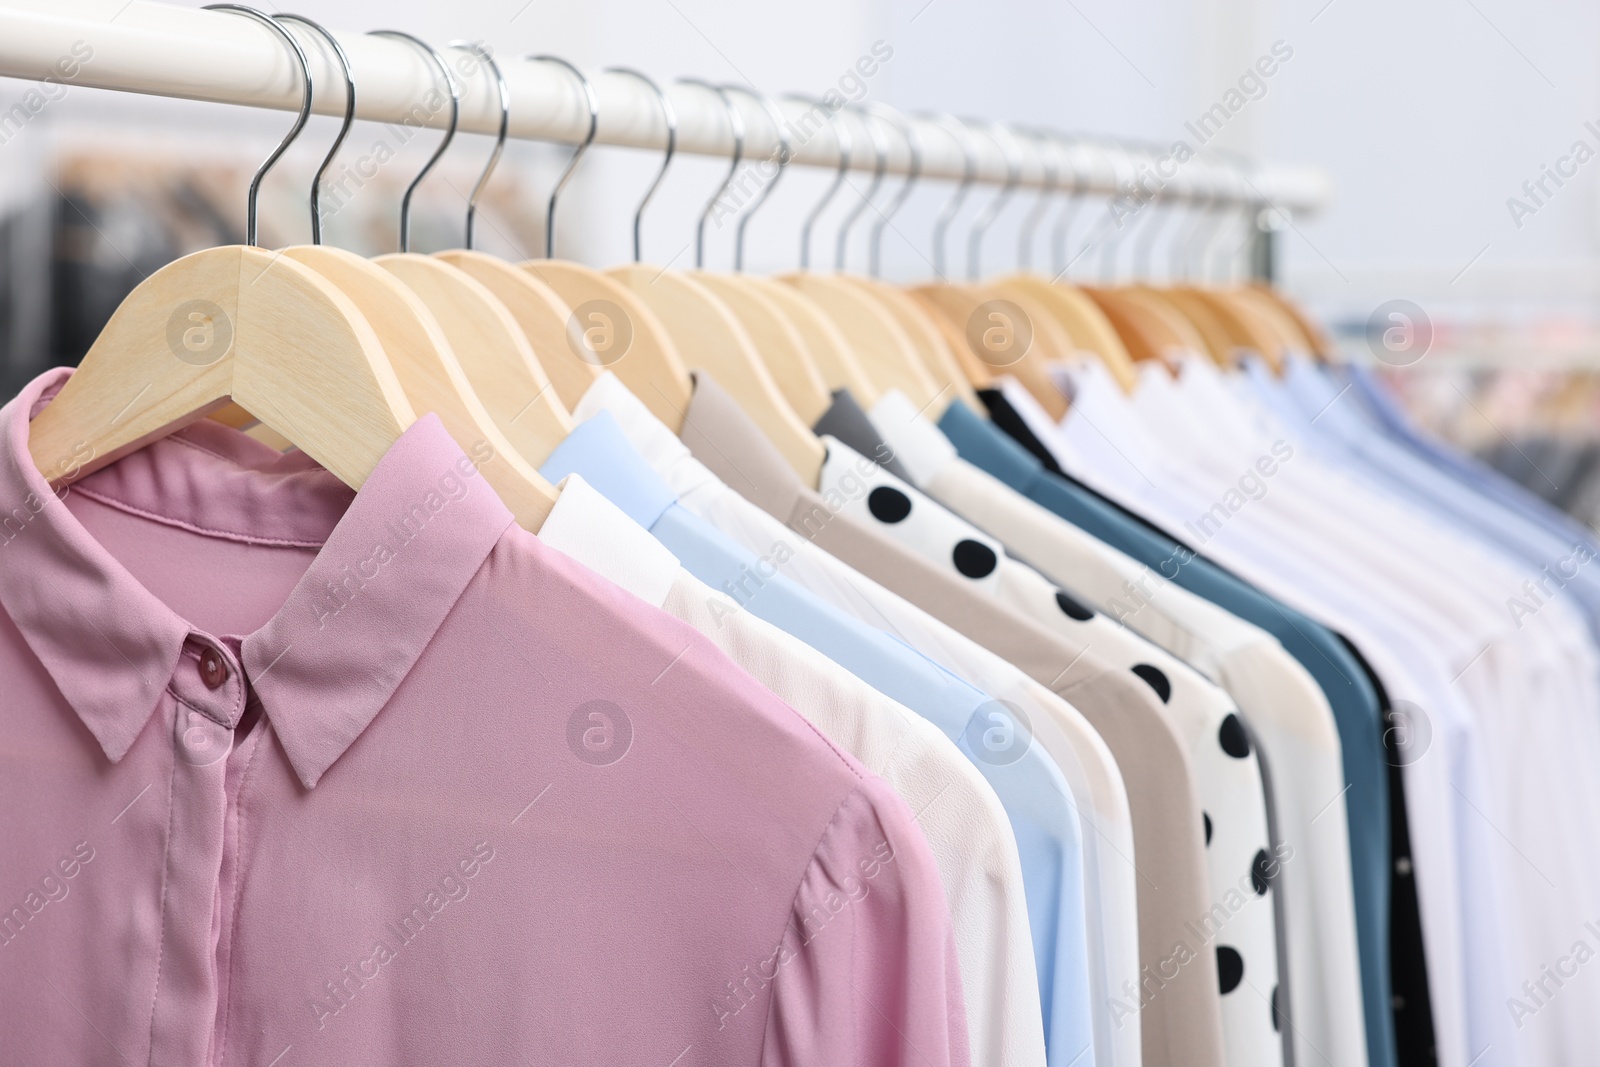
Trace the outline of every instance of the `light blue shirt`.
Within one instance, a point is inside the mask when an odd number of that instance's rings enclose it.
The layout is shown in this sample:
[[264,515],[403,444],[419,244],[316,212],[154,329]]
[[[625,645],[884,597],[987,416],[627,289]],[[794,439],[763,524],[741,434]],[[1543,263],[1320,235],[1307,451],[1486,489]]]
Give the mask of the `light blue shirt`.
[[894,637],[845,614],[781,575],[774,564],[757,558],[677,502],[676,495],[641,458],[608,412],[601,412],[578,426],[545,462],[540,472],[553,483],[575,472],[661,541],[693,577],[733,598],[744,609],[805,642],[878,691],[932,722],[950,738],[991,785],[1006,811],[1019,850],[1045,1024],[1048,1061],[1066,1067],[1080,1055],[1091,1034],[1082,848],[1078,814],[1062,772],[1040,746],[1029,744],[1017,751],[997,751],[984,744],[985,733],[1006,725],[1007,708]]

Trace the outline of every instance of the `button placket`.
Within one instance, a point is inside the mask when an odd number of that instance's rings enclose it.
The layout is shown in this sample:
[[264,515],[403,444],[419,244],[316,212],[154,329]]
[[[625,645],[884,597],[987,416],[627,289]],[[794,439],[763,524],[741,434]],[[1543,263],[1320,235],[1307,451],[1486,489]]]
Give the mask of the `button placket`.
[[219,641],[193,633],[167,687],[173,703],[172,803],[162,910],[162,962],[151,1023],[152,1062],[203,1063],[212,1039],[218,983],[213,917],[225,845],[227,758],[234,749],[234,728],[243,712],[244,681],[236,659]]

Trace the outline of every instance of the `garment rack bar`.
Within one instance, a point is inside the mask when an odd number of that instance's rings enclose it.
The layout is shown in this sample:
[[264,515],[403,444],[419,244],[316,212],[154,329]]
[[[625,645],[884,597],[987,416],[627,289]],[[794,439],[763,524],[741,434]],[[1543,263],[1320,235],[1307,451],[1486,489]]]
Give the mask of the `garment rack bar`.
[[[292,110],[299,106],[300,83],[289,54],[261,25],[235,15],[141,0],[8,0],[0,10],[0,76],[252,107]],[[1161,174],[1144,185],[1168,201],[1269,205],[1294,214],[1314,211],[1327,199],[1327,182],[1319,170],[1255,166],[1207,152],[1189,163],[1160,160],[1161,149],[1149,158],[1147,172]],[[400,41],[335,30],[350,58],[358,90],[359,119],[443,128],[448,116],[435,73],[416,49]],[[572,74],[556,65],[498,55],[511,91],[511,137],[576,144],[587,130],[588,110]],[[641,83],[625,76],[591,73],[600,104],[597,144],[662,149],[667,135],[655,100]],[[678,150],[699,155],[729,157],[734,146],[720,101],[702,89],[678,85],[669,89],[678,117]],[[493,135],[498,126],[498,100],[490,78],[465,48],[446,51],[462,85],[461,131]],[[796,165],[837,167],[838,147],[823,109],[783,100]],[[1089,192],[1108,193],[1139,176],[1131,155],[1114,158],[1094,141],[1070,141],[1061,158]],[[914,119],[923,154],[922,173],[926,179],[959,180],[965,160],[956,139],[934,120]],[[777,151],[773,125],[758,104],[736,94],[747,131],[746,158],[771,159]],[[978,182],[994,185],[1007,179],[1005,158],[997,142],[974,123]],[[342,84],[325,46],[304,31],[301,36],[318,87]],[[905,174],[910,158],[900,137],[887,130],[889,173]],[[1022,187],[1041,186],[1044,173],[1033,150],[1023,148]],[[865,134],[857,127],[853,169],[869,170],[873,161]],[[317,114],[342,115],[342,90],[317,95]]]

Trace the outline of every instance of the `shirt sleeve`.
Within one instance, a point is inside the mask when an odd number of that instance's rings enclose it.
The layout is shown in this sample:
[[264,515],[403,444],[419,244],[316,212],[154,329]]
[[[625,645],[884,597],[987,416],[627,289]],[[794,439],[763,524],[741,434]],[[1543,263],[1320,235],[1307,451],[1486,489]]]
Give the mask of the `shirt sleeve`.
[[765,1067],[830,1067],[861,1064],[876,1067],[968,1067],[970,1061],[965,1013],[950,917],[932,852],[904,802],[879,778],[867,777],[843,802],[823,836],[794,896],[776,965],[761,1064]]

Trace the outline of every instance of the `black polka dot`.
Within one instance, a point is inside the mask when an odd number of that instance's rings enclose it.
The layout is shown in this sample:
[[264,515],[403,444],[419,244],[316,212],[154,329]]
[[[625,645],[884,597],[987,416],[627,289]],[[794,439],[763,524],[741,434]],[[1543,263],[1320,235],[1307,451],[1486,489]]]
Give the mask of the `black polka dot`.
[[1171,693],[1171,684],[1164,672],[1149,664],[1138,664],[1131,668],[1132,672],[1145,681],[1156,693],[1163,703],[1169,702]]
[[1218,734],[1219,743],[1224,752],[1231,757],[1241,759],[1248,757],[1251,751],[1248,735],[1242,723],[1235,714],[1231,713],[1226,716],[1221,725]]
[[989,547],[975,540],[964,539],[955,546],[952,557],[955,566],[960,573],[967,577],[975,579],[986,577],[994,571],[998,562],[996,553]]
[[1056,602],[1061,611],[1069,617],[1079,621],[1087,621],[1094,617],[1094,611],[1061,590],[1057,590],[1055,596]]
[[1208,847],[1211,842],[1213,831],[1213,825],[1208,813],[1202,812],[1204,827],[1205,843]]
[[868,498],[869,511],[879,521],[889,524],[897,523],[905,519],[910,513],[912,506],[910,498],[899,490],[889,486],[879,486],[871,491]]
[[1275,1032],[1280,1031],[1280,1020],[1283,1014],[1279,1006],[1279,987],[1275,985],[1270,996],[1272,1019],[1272,1025]]
[[1260,849],[1256,854],[1251,865],[1251,883],[1257,895],[1264,895],[1270,887],[1273,873],[1273,859],[1265,849]]
[[1236,989],[1243,977],[1244,963],[1239,953],[1233,948],[1219,945],[1216,951],[1220,987],[1224,996]]

